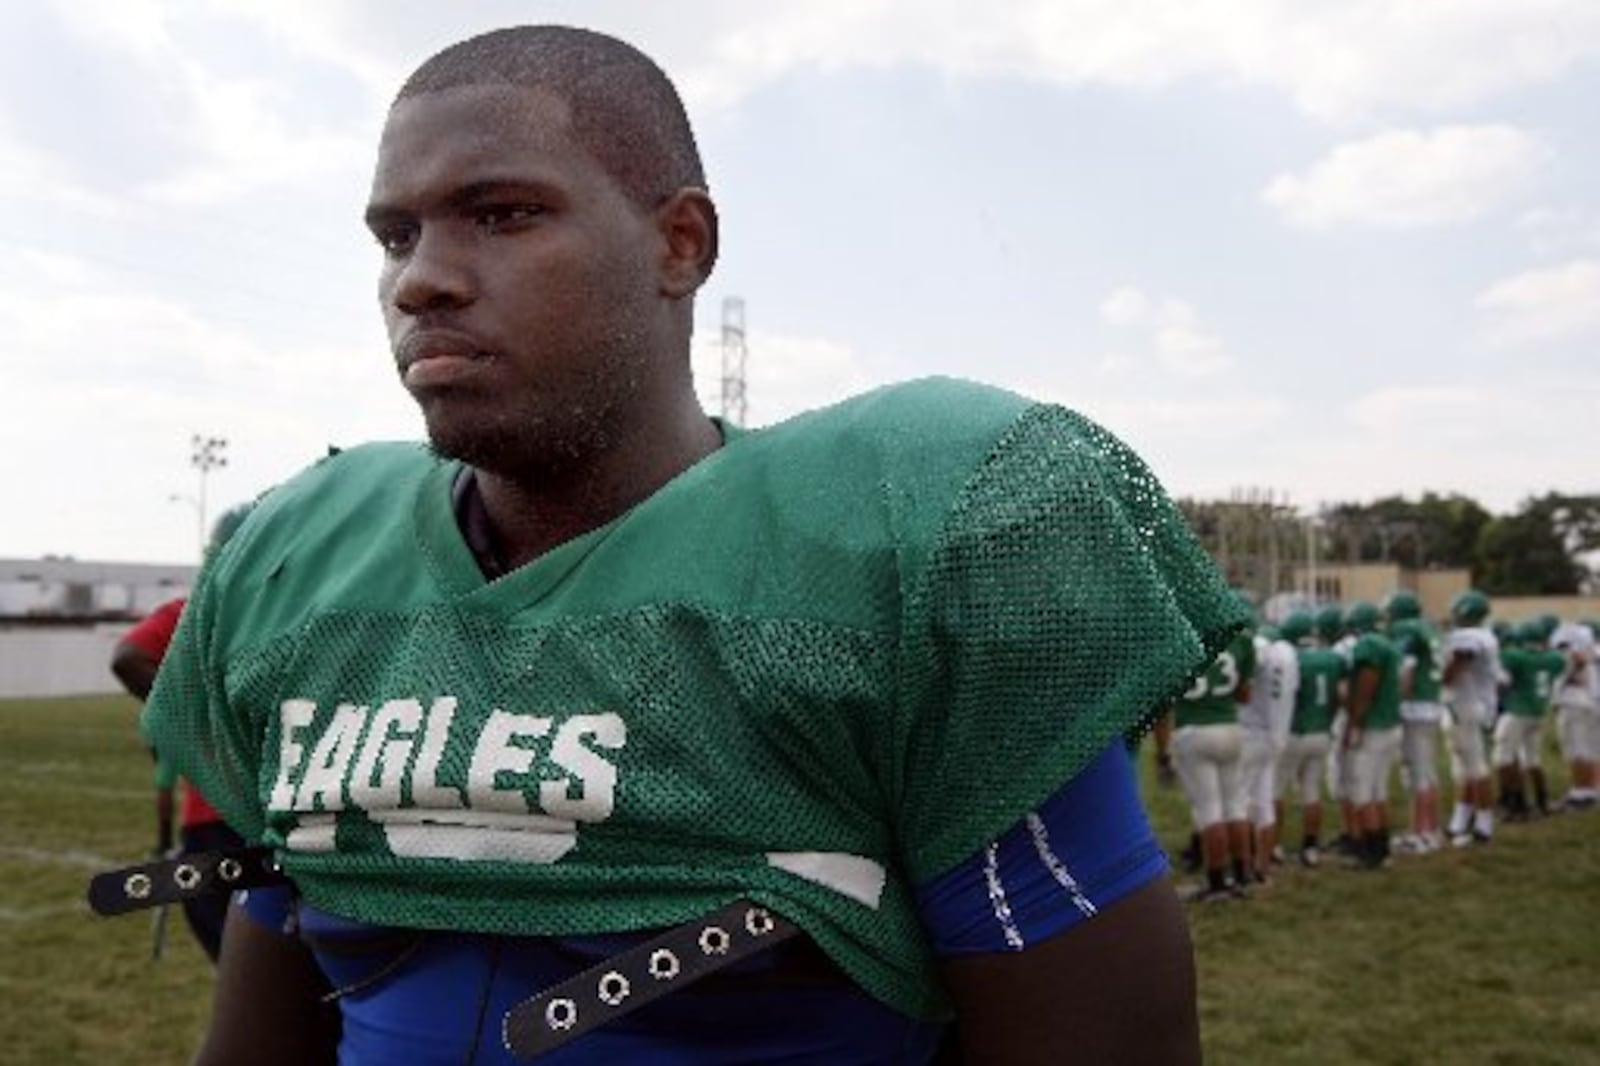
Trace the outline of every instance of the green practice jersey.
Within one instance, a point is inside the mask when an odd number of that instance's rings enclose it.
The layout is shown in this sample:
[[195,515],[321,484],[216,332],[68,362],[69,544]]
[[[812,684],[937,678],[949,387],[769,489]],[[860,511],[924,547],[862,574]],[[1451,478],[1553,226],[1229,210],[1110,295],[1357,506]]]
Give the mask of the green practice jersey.
[[686,921],[744,895],[799,923],[863,988],[909,1014],[934,1015],[946,1009],[914,908],[914,888],[978,851],[1188,685],[1245,622],[1225,584],[1147,468],[1108,433],[1072,412],[963,382],[933,380],[882,390],[763,430],[729,433],[725,445],[618,518],[493,581],[481,573],[452,513],[451,487],[461,468],[418,445],[369,445],[334,455],[270,494],[199,579],[143,720],[147,735],[245,836],[271,845],[307,900],[326,911],[381,925],[554,936],[650,928]]
[[1542,717],[1549,709],[1556,681],[1565,667],[1565,658],[1560,651],[1509,646],[1501,651],[1501,661],[1510,680],[1505,703],[1507,712],[1518,716],[1535,718]]
[[1387,635],[1402,655],[1402,661],[1411,663],[1411,690],[1408,700],[1437,704],[1442,699],[1443,685],[1444,653],[1439,632],[1430,622],[1422,619],[1409,619],[1392,624]]
[[1246,632],[1234,639],[1195,680],[1174,707],[1174,726],[1178,728],[1186,726],[1224,724],[1239,721],[1239,693],[1251,680],[1255,672],[1256,658],[1253,638]]
[[1345,657],[1330,648],[1299,648],[1299,682],[1290,733],[1301,735],[1328,733],[1334,716],[1339,708],[1339,684],[1349,673],[1349,664]]
[[1400,652],[1390,640],[1378,633],[1367,633],[1360,636],[1351,650],[1351,675],[1353,684],[1364,668],[1376,671],[1378,679],[1377,687],[1362,724],[1363,730],[1372,731],[1398,727],[1400,723]]

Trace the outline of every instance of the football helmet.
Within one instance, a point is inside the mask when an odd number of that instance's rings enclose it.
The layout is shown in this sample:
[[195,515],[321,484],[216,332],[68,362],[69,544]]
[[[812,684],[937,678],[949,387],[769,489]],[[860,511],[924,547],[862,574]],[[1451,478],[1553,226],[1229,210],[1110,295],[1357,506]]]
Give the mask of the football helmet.
[[1459,626],[1478,626],[1489,616],[1491,608],[1489,598],[1478,589],[1470,588],[1457,594],[1451,601],[1450,610],[1452,621]]

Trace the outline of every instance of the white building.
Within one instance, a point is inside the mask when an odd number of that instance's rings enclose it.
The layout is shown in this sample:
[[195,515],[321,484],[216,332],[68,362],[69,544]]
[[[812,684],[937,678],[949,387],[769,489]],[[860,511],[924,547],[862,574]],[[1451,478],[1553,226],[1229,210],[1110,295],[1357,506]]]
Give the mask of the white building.
[[121,692],[121,688],[109,671],[110,656],[118,639],[133,623],[161,604],[187,594],[198,569],[194,565],[92,562],[58,558],[37,559],[0,559],[0,699]]

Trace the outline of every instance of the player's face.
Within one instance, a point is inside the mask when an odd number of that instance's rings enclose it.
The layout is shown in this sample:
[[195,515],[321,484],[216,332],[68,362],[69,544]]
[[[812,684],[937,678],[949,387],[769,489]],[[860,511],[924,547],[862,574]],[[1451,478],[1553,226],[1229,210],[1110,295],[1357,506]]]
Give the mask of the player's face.
[[473,86],[411,96],[395,104],[383,132],[366,221],[385,251],[378,293],[401,381],[422,408],[431,441],[440,452],[510,478],[565,467],[611,447],[643,411],[661,368],[657,342],[666,310],[655,269],[662,244],[651,214],[630,200],[610,174],[569,137],[566,104],[547,93],[510,86]]

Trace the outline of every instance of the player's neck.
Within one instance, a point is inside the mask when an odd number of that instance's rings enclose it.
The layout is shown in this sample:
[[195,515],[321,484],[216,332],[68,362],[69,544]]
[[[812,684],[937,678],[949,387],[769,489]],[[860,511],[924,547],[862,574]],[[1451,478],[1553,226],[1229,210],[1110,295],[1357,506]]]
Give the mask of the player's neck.
[[543,474],[524,479],[476,470],[480,493],[503,567],[508,571],[521,567],[564,543],[613,521],[721,446],[722,438],[717,426],[696,406],[678,418],[658,423],[660,432],[636,435],[624,448],[613,449],[584,466],[581,476],[556,478]]

